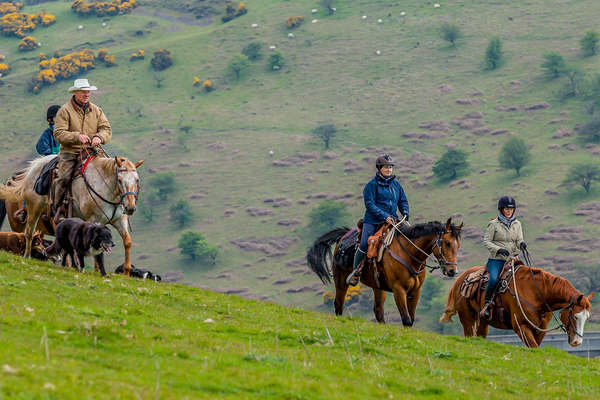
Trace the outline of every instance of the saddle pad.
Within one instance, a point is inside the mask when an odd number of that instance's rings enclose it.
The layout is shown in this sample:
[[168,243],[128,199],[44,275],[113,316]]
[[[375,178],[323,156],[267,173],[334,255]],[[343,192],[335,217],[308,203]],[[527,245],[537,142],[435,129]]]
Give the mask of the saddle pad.
[[46,195],[49,193],[52,181],[52,171],[56,168],[58,161],[58,156],[55,156],[44,166],[40,174],[37,178],[35,182],[34,187],[35,192],[39,195]]
[[461,284],[460,289],[460,293],[462,297],[467,298],[472,298],[475,293],[480,286],[481,288],[480,283],[488,282],[489,278],[486,268],[482,268],[469,274]]
[[379,249],[383,242],[382,238],[387,231],[387,225],[383,225],[374,235],[368,237],[368,243],[367,258],[374,258],[378,257]]
[[[360,230],[354,228],[345,235],[340,242],[336,256],[336,262],[340,265],[346,265],[348,264],[345,259],[346,254],[349,254],[353,260],[354,255],[355,247],[358,240],[360,234]],[[350,260],[350,265],[352,262]]]

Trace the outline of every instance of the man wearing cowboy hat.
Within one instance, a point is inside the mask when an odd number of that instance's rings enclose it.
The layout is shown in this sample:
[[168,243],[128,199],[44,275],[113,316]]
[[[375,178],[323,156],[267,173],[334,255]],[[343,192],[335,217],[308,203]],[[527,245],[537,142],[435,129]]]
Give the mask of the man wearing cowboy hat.
[[91,91],[97,90],[96,86],[91,86],[87,79],[76,79],[73,86],[67,91],[74,94],[69,101],[61,107],[56,116],[55,121],[54,136],[60,145],[57,177],[54,184],[53,193],[53,203],[52,212],[60,216],[57,212],[63,201],[64,195],[76,168],[78,155],[84,147],[93,146],[93,147],[108,143],[113,135],[110,124],[101,108],[89,102]]

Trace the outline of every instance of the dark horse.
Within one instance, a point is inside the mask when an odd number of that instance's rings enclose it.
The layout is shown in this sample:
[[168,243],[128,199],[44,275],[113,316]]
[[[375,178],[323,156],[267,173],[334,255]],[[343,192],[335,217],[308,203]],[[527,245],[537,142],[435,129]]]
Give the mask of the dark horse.
[[460,293],[461,285],[468,275],[486,267],[482,266],[472,267],[461,274],[455,281],[449,292],[445,311],[439,321],[443,323],[450,322],[453,315],[458,313],[466,337],[477,335],[486,338],[489,325],[499,329],[512,329],[528,347],[538,347],[549,330],[548,326],[553,317],[553,311],[560,311],[561,328],[567,333],[568,341],[571,346],[577,346],[582,343],[585,322],[590,317],[592,293],[586,297],[572,286],[568,280],[539,269],[523,265],[515,271],[515,278],[511,280],[506,291],[500,294],[503,307],[507,310],[510,321],[500,321],[495,318],[489,322],[480,320],[479,313],[483,305],[483,296],[471,296],[474,298],[465,298]]
[[[432,253],[436,258],[444,275],[451,277],[456,274],[457,256],[460,245],[460,234],[463,225],[454,226],[449,218],[445,225],[439,222],[430,222],[409,227],[403,226],[400,233],[396,232],[393,241],[384,250],[382,259],[377,266],[377,279],[372,263],[367,264],[361,273],[361,282],[373,289],[374,295],[374,311],[377,322],[384,323],[384,303],[388,292],[393,292],[397,307],[401,315],[404,326],[412,326],[422,286],[426,277],[426,260]],[[330,283],[333,275],[336,289],[336,294],[334,303],[336,316],[342,314],[348,286],[345,279],[352,271],[354,251],[355,247],[351,247],[339,257],[340,243],[351,230],[347,228],[338,228],[319,237],[307,252],[307,262],[312,271],[316,273],[325,285]],[[337,244],[332,258],[331,247],[334,243]],[[332,263],[331,270],[329,264],[331,259]]]

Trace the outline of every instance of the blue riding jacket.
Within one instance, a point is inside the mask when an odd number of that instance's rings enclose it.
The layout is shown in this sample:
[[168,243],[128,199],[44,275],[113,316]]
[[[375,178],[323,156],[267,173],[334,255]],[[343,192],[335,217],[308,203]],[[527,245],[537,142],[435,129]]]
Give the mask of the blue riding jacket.
[[40,137],[37,143],[36,148],[37,152],[41,155],[45,156],[46,155],[58,154],[60,145],[55,139],[53,135],[53,126],[51,126],[45,130]]
[[397,209],[399,209],[401,214],[409,218],[409,205],[404,190],[394,175],[388,178],[384,178],[381,174],[377,173],[375,177],[367,183],[363,191],[363,196],[365,204],[366,210],[363,220],[364,223],[377,225],[383,222],[386,218],[390,216],[398,218]]

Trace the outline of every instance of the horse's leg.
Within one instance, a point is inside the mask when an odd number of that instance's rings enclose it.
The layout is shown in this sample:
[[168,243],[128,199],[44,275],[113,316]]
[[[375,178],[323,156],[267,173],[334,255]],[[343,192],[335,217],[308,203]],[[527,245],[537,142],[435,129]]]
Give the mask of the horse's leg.
[[401,315],[403,325],[409,327],[413,325],[413,321],[410,315],[407,305],[407,294],[404,288],[399,284],[393,285],[393,289],[394,297],[398,310]]
[[538,348],[538,343],[535,338],[529,326],[524,323],[520,323],[522,324],[517,325],[515,330],[514,326],[513,329],[521,339],[526,346],[532,348]]
[[346,278],[347,274],[339,268],[334,268],[334,279],[336,291],[334,303],[335,315],[341,316],[343,312],[345,299],[349,287],[346,282]]
[[472,317],[469,313],[462,311],[458,311],[459,319],[463,328],[463,331],[464,337],[471,337],[475,335],[476,331],[475,326],[475,322],[472,318]]
[[383,290],[373,288],[374,296],[374,311],[377,322],[383,324],[385,323],[384,316],[384,306],[387,294],[387,292]]
[[480,322],[478,325],[476,334],[480,337],[486,338],[488,334],[489,326],[486,322],[481,322],[480,320]]
[[128,218],[125,214],[112,224],[121,236],[123,243],[125,258],[123,265],[123,274],[130,277],[131,265],[131,254],[132,240],[130,235],[128,231]]
[[540,331],[535,331],[535,333],[533,333],[535,339],[538,347],[540,346],[546,334],[546,332]]
[[409,314],[413,322],[414,320],[415,322],[415,314],[419,299],[422,286],[424,280],[425,279],[421,280],[421,285],[417,286],[416,284],[414,288],[411,292],[410,295],[407,300]]
[[35,230],[42,212],[43,208],[39,204],[35,204],[34,200],[27,199],[27,208],[28,216],[26,225],[25,229],[26,247],[24,257],[31,258],[32,243]]

